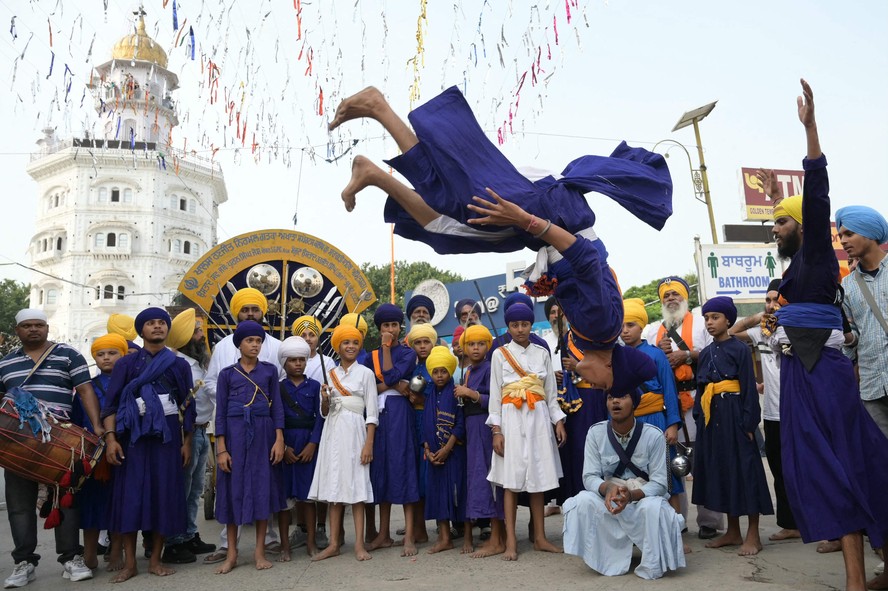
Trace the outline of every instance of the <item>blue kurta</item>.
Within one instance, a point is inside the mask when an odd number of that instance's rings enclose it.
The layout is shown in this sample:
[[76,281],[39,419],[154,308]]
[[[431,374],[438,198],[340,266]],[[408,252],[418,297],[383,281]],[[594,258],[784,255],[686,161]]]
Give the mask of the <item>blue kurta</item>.
[[[735,516],[761,514],[774,514],[760,453],[754,438],[750,439],[748,435],[757,429],[761,414],[750,352],[747,346],[732,336],[725,341],[710,344],[700,352],[697,375],[698,391],[695,401],[694,414],[697,421],[697,436],[695,444],[693,470],[694,482],[692,500],[695,505],[702,505],[711,510]],[[714,395],[711,400],[709,424],[705,425],[701,402],[706,384],[738,379],[740,386],[740,392]]]
[[[574,412],[568,412],[565,422],[567,437],[564,445],[559,449],[564,475],[560,481],[556,500],[561,504],[568,498],[574,496],[584,489],[582,477],[586,438],[590,428],[597,423],[608,420],[608,413],[606,405],[606,395],[603,390],[582,386],[574,386],[576,391],[576,395],[581,404]],[[566,371],[564,379],[571,379]]]
[[[393,390],[379,394],[379,423],[376,429],[370,471],[375,503],[407,504],[416,502],[420,500],[416,463],[404,459],[416,457],[415,413],[408,398]],[[392,369],[382,371],[382,350],[377,348],[363,364],[376,374],[377,384],[383,383],[391,389],[401,380],[409,380],[416,366],[416,354],[413,349],[396,342],[391,348]],[[374,356],[378,358],[379,370],[375,368]]]
[[426,381],[426,385],[425,390],[422,395],[424,400],[419,404],[414,406],[414,415],[415,437],[417,464],[417,475],[418,487],[420,498],[424,499],[426,492],[426,483],[428,463],[425,458],[424,449],[422,443],[422,433],[424,414],[424,408],[425,400],[434,389],[434,385],[425,364],[425,360],[418,360],[412,376],[421,375]]
[[272,364],[261,361],[248,373],[239,362],[222,370],[217,383],[217,402],[215,426],[215,437],[225,436],[225,449],[231,454],[231,472],[227,473],[217,468],[215,517],[220,523],[243,525],[259,520],[267,520],[270,515],[286,508],[286,499],[284,493],[282,463],[272,465],[270,454],[276,438],[276,429],[284,429],[284,410],[280,395],[277,368]]
[[[195,407],[190,403],[184,412],[181,425],[179,413],[166,415],[160,420],[168,437],[143,433],[136,441],[124,417],[127,410],[133,408],[139,391],[124,393],[125,387],[138,378],[159,355],[175,355],[167,349],[153,356],[145,348],[118,359],[113,370],[107,392],[108,398],[102,412],[103,417],[116,415],[118,440],[123,448],[124,462],[113,470],[111,510],[109,530],[118,533],[150,531],[165,537],[184,533],[187,527],[186,518],[184,479],[181,451],[183,443],[182,432],[192,432],[195,416]],[[167,397],[181,408],[192,388],[191,368],[184,359],[176,357],[159,378],[150,384],[159,399]],[[132,421],[139,421],[144,432],[148,427],[148,412],[142,417],[133,417]]]
[[456,437],[457,441],[442,467],[429,462],[427,476],[425,507],[425,519],[446,520],[453,522],[464,522],[466,518],[466,451],[465,447],[466,433],[463,413],[454,395],[454,384],[452,378],[443,389],[435,388],[426,400],[423,429],[423,444],[428,446],[431,452],[436,452],[445,446],[451,435]]
[[[664,431],[672,425],[681,425],[682,422],[674,373],[665,354],[662,350],[642,340],[641,344],[635,347],[650,357],[655,363],[657,370],[656,377],[644,383],[640,388],[645,392],[662,395],[664,410],[659,412],[636,417],[642,422],[653,425]],[[685,492],[682,479],[672,474],[671,469],[666,470],[671,476],[669,493],[675,495]],[[671,465],[671,460],[675,458],[677,454],[676,445],[671,445],[667,447],[669,453],[667,468]]]
[[[452,87],[410,113],[408,117],[419,140],[416,146],[387,162],[410,181],[416,191],[434,211],[464,223],[475,214],[466,209],[473,195],[486,196],[485,187],[494,188],[500,195],[541,219],[547,219],[571,232],[593,227],[595,215],[587,204],[584,193],[594,191],[609,196],[654,227],[661,228],[671,213],[671,179],[663,156],[621,143],[609,157],[583,156],[569,163],[558,180],[550,175],[533,183],[518,172],[480,128],[463,96],[456,87]],[[429,234],[391,197],[385,205],[385,221],[395,224],[395,232],[404,237],[425,242],[441,254],[516,251],[526,247],[537,250],[546,244],[527,233],[480,226],[480,230],[498,233],[501,237],[495,242],[447,234]]]
[[[317,460],[317,447],[320,441],[324,420],[320,412],[320,383],[310,378],[305,378],[298,386],[288,379],[284,379],[279,383],[289,397],[288,401],[282,393],[281,397],[284,414],[284,437],[285,445],[293,449],[295,455],[299,455],[308,443],[314,443],[316,446],[314,458],[308,463],[283,464],[284,491],[286,497],[303,501],[307,500]],[[296,405],[299,410],[292,408],[290,402]]]
[[466,433],[466,476],[467,480],[466,511],[466,519],[503,518],[503,493],[501,488],[492,486],[487,478],[490,468],[493,450],[492,443],[492,430],[487,426],[490,380],[490,362],[485,360],[480,363],[467,369],[468,375],[465,381],[465,386],[480,393],[480,400],[476,402],[467,400],[464,404],[463,411]]
[[[84,530],[91,529],[109,529],[109,512],[112,487],[110,482],[103,482],[91,477],[86,479],[77,494],[76,498],[79,509],[80,528]],[[93,388],[98,399],[100,411],[106,406],[107,392],[111,377],[111,373],[101,373],[92,379]],[[71,422],[82,427],[90,432],[95,433],[93,427],[86,414],[79,396],[76,395],[72,404]]]
[[[888,486],[888,442],[862,405],[852,364],[840,351],[824,346],[818,363],[809,372],[797,355],[781,355],[781,385],[780,416],[783,474],[792,511],[804,542],[839,538],[843,535],[865,529],[874,547],[881,547],[888,538],[888,505],[883,501]],[[779,290],[787,309],[798,303],[835,304],[839,287],[837,262],[831,239],[829,186],[825,155],[817,159],[802,161],[805,171],[803,208],[804,238],[800,249],[785,272]],[[824,328],[836,328],[824,322]]]

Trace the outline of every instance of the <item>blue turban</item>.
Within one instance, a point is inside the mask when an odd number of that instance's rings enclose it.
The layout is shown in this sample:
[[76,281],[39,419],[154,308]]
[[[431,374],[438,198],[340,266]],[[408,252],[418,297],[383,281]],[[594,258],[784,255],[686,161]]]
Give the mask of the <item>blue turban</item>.
[[637,406],[640,400],[641,393],[638,388],[645,382],[653,378],[657,375],[656,365],[648,355],[641,351],[632,347],[617,345],[613,348],[612,359],[613,383],[607,394],[613,397],[632,396],[633,407]]
[[140,312],[136,317],[134,322],[135,328],[139,336],[141,336],[143,327],[146,322],[159,319],[164,321],[169,329],[172,321],[170,316],[163,308],[155,307],[150,307]]
[[403,325],[404,319],[404,312],[397,306],[390,303],[382,303],[376,310],[374,314],[374,322],[378,329],[384,322],[397,322]]
[[465,298],[460,300],[456,303],[454,312],[457,321],[460,322],[460,313],[463,308],[468,305],[472,307],[476,312],[480,314],[480,307],[476,301],[470,298]]
[[532,309],[522,302],[514,303],[504,311],[504,317],[507,324],[512,322],[521,321],[527,321],[533,323],[534,321],[534,313]]
[[702,311],[703,315],[712,312],[723,314],[727,319],[730,327],[736,322],[737,316],[737,310],[731,298],[726,296],[719,296],[709,299],[702,307]]
[[140,346],[134,342],[128,339],[127,343],[128,349],[141,350]]
[[888,223],[883,215],[869,206],[847,206],[837,210],[835,216],[837,229],[844,227],[852,232],[873,240],[880,244],[888,243]]
[[409,319],[418,307],[423,307],[427,309],[430,317],[434,317],[435,313],[435,307],[433,302],[429,297],[419,294],[421,295],[413,295],[406,305],[406,314]]
[[522,303],[532,310],[534,309],[534,301],[527,295],[518,291],[511,293],[505,298],[503,306],[504,312],[517,303]]
[[253,336],[262,338],[264,342],[266,334],[262,326],[256,322],[252,321],[243,321],[238,324],[233,335],[233,342],[235,346],[239,348],[240,345],[245,338]]

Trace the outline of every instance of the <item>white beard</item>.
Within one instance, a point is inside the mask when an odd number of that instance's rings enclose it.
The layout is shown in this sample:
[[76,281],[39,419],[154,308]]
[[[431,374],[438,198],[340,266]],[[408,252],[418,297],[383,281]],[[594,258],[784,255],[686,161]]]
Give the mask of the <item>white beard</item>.
[[678,328],[689,311],[689,308],[687,300],[683,300],[675,311],[670,311],[665,305],[662,307],[663,319],[663,323],[666,328]]

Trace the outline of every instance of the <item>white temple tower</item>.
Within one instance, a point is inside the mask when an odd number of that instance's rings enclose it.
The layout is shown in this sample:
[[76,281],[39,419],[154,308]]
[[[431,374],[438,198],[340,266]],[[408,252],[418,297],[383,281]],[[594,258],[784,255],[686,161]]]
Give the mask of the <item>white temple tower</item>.
[[107,318],[114,312],[134,316],[147,306],[170,304],[183,274],[201,254],[216,244],[217,207],[228,199],[221,168],[209,159],[170,148],[170,131],[179,123],[170,93],[178,87],[178,77],[167,69],[167,54],[145,32],[144,15],[140,10],[134,32],[115,44],[111,60],[97,67],[91,86],[100,118],[97,137],[60,139],[48,128],[26,170],[37,183],[36,229],[29,248],[31,266],[38,270],[31,278],[31,306],[44,309],[49,317],[50,339],[68,343],[88,355],[92,339],[106,332]]

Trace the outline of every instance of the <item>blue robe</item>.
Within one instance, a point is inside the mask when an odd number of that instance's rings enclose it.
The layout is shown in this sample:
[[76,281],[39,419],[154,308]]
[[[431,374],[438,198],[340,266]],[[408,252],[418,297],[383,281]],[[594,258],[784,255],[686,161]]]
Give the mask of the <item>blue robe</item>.
[[[417,467],[415,462],[404,460],[416,456],[415,415],[408,398],[397,393],[385,394],[384,408],[380,403],[379,422],[374,436],[373,459],[369,468],[375,503],[408,504],[418,502],[420,498],[418,486]],[[413,349],[396,342],[391,348],[392,369],[382,371],[382,352],[380,348],[369,355],[364,365],[376,374],[377,384],[383,383],[391,389],[401,380],[409,380],[416,366],[416,354]],[[374,355],[378,355],[379,371],[375,368]]]
[[308,463],[283,464],[284,496],[302,501],[307,501],[317,459],[317,447],[320,441],[324,420],[320,412],[320,383],[310,378],[305,378],[298,386],[288,379],[281,380],[280,384],[286,391],[290,399],[300,410],[294,410],[282,394],[281,399],[284,416],[284,437],[285,445],[293,449],[297,457],[309,442],[316,445],[314,458]]
[[[888,487],[888,442],[863,406],[852,364],[840,351],[824,346],[819,360],[809,372],[797,355],[781,355],[781,385],[780,418],[783,474],[788,498],[803,540],[809,542],[824,539],[836,539],[846,534],[866,529],[873,547],[881,547],[888,538],[888,505],[883,501]],[[835,304],[839,289],[838,266],[831,238],[829,186],[825,155],[818,159],[802,161],[805,171],[803,208],[804,236],[801,248],[785,271],[779,290],[786,309],[797,303]]]
[[[428,463],[425,457],[424,449],[422,443],[422,432],[424,416],[424,400],[423,403],[414,407],[414,415],[415,437],[417,464],[417,478],[419,494],[421,499],[425,499],[426,489],[426,483]],[[434,385],[425,364],[425,360],[418,360],[412,376],[421,375],[426,381],[426,386],[423,396],[425,401],[434,389]]]
[[452,378],[443,389],[435,388],[426,400],[423,429],[423,444],[428,446],[431,452],[436,452],[446,444],[451,435],[456,437],[457,441],[443,466],[437,466],[429,462],[427,474],[425,509],[425,519],[446,520],[453,522],[464,522],[466,518],[466,456],[465,441],[466,433],[463,412],[457,403],[454,393],[454,385]]
[[[110,482],[103,482],[91,477],[86,479],[76,495],[77,504],[79,508],[80,528],[84,530],[91,529],[109,529],[109,512],[112,488]],[[94,429],[86,413],[78,394],[72,404],[71,422],[94,434]],[[91,379],[93,388],[98,399],[100,411],[106,406],[107,392],[111,377],[110,373],[102,373]]]
[[[698,390],[694,408],[694,415],[697,422],[697,435],[695,444],[693,470],[694,482],[692,500],[695,505],[702,505],[711,510],[735,516],[759,514],[774,514],[760,452],[754,438],[747,437],[757,429],[761,413],[751,357],[748,347],[733,336],[725,341],[711,343],[699,354],[697,378]],[[701,403],[706,385],[725,380],[739,380],[741,392],[714,395],[711,400],[709,422],[706,426]]]
[[285,509],[287,505],[283,485],[283,462],[273,466],[269,456],[276,439],[276,429],[284,429],[284,410],[280,395],[277,369],[273,364],[259,361],[252,371],[246,372],[239,362],[222,370],[217,383],[215,433],[216,437],[224,436],[226,449],[231,455],[231,472],[227,473],[217,468],[215,517],[220,523],[241,525],[268,519],[269,515]]
[[492,431],[487,425],[490,382],[490,362],[486,360],[468,369],[468,376],[465,382],[466,387],[479,392],[481,399],[477,402],[466,400],[463,410],[466,434],[466,476],[467,480],[466,519],[475,519],[492,518],[503,519],[503,493],[501,487],[492,487],[487,478],[490,469],[493,450],[492,443]]
[[[643,384],[641,388],[644,392],[649,392],[662,395],[664,410],[659,412],[637,417],[639,421],[655,426],[665,432],[667,428],[673,425],[680,426],[682,422],[674,372],[665,354],[658,348],[643,340],[636,348],[649,356],[654,361],[657,368],[657,376]],[[677,456],[677,445],[667,445],[668,455],[667,472],[670,476],[669,494],[674,495],[685,492],[682,479],[671,473],[671,460]]]
[[[187,527],[186,516],[186,498],[181,452],[182,434],[193,431],[196,405],[190,403],[182,415],[182,424],[178,414],[167,415],[163,419],[171,439],[165,443],[160,436],[143,435],[133,442],[129,430],[121,430],[120,415],[117,424],[117,438],[123,449],[124,458],[122,465],[113,469],[111,509],[109,530],[118,533],[130,533],[138,531],[151,531],[164,537],[185,533]],[[107,391],[107,399],[101,416],[119,415],[118,411],[133,400],[124,400],[123,392],[126,385],[137,378],[155,357],[144,348],[119,359],[115,364]],[[172,365],[152,384],[158,396],[170,396],[181,408],[192,388],[192,373],[187,361],[177,357]]]

